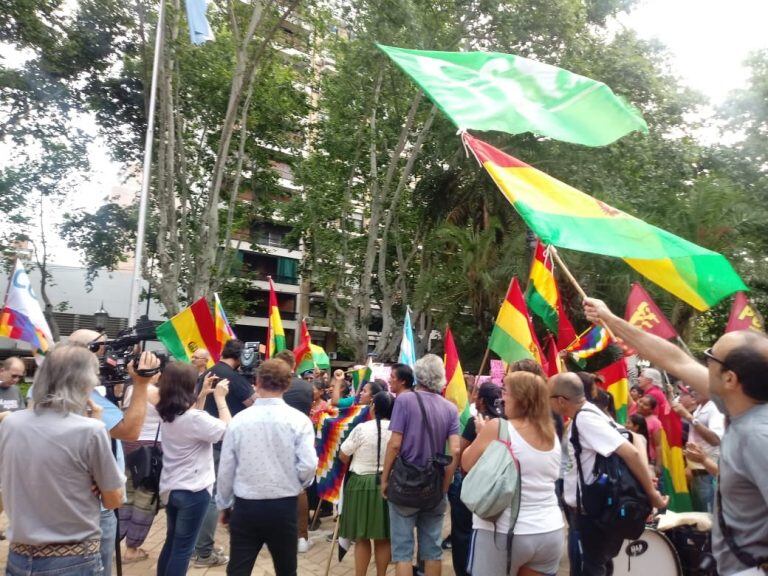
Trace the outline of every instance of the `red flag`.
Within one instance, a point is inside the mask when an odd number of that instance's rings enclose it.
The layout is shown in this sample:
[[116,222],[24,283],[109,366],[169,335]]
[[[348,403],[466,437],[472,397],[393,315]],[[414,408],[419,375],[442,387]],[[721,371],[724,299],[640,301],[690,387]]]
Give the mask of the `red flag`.
[[558,313],[559,319],[557,341],[557,348],[561,350],[565,349],[577,339],[577,334],[564,310],[562,298],[558,297]]
[[306,320],[303,319],[301,323],[301,328],[300,341],[298,347],[293,350],[296,361],[296,365],[299,365],[306,354],[311,352],[311,338],[306,324]]
[[561,360],[558,354],[558,349],[554,337],[550,334],[548,334],[544,343],[544,357],[546,361],[546,365],[544,368],[548,377],[558,374],[564,371],[562,365]]
[[631,324],[647,332],[658,336],[665,339],[669,339],[677,337],[677,332],[642,286],[637,283],[633,283],[628,299],[625,312],[625,319]]
[[730,314],[726,328],[726,332],[742,330],[751,330],[759,332],[765,332],[765,325],[763,317],[752,305],[744,292],[737,292],[731,309]]

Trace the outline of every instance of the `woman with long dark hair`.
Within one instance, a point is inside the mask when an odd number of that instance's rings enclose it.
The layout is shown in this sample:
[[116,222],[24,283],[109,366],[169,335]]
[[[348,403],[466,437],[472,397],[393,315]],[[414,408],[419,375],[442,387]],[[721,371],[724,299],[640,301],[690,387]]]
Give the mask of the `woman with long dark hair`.
[[339,536],[355,540],[355,576],[365,576],[371,557],[371,540],[373,540],[377,576],[384,576],[391,558],[388,505],[380,493],[380,476],[387,444],[390,438],[389,423],[394,402],[393,398],[387,391],[380,391],[373,396],[369,405],[374,418],[355,427],[341,446],[340,457],[344,462],[351,462],[349,475],[344,490],[344,502],[339,527]]
[[159,400],[156,408],[162,421],[161,432],[163,443],[163,468],[160,483],[160,493],[162,500],[166,503],[167,529],[166,539],[158,561],[157,576],[182,576],[186,573],[196,540],[209,504],[215,479],[212,444],[222,439],[231,418],[225,399],[228,392],[228,380],[217,381],[213,393],[220,418],[215,418],[206,412],[194,407],[196,402],[195,387],[199,375],[192,365],[174,361],[165,367],[159,382]]
[[545,380],[539,376],[528,372],[514,372],[504,377],[504,395],[506,420],[495,419],[483,424],[481,419],[476,422],[479,430],[477,438],[462,456],[462,469],[469,471],[475,465],[487,447],[498,438],[500,426],[507,426],[510,443],[521,469],[521,498],[519,514],[513,529],[512,550],[507,549],[507,534],[510,530],[511,512],[508,507],[494,523],[474,515],[473,520],[474,531],[470,558],[470,573],[484,576],[506,576],[507,558],[511,555],[511,574],[517,576],[539,574],[553,574],[557,572],[564,547],[563,518],[555,493],[555,484],[560,472],[561,450],[552,419],[549,401],[549,390]]

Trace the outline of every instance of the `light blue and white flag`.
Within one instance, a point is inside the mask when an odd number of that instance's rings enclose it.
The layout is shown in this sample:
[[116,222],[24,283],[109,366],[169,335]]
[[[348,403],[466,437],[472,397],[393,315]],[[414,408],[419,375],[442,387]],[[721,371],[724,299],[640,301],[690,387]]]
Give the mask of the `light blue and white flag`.
[[403,334],[400,348],[399,363],[407,365],[413,369],[415,367],[416,359],[416,354],[412,327],[409,308],[407,307],[403,327]]
[[186,9],[191,42],[197,46],[215,38],[206,16],[207,6],[207,0],[185,0]]

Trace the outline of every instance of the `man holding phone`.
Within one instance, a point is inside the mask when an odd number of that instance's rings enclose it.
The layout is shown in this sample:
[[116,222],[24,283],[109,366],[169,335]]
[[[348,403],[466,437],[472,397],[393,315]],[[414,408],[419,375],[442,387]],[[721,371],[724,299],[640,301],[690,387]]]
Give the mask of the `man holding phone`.
[[[255,399],[255,391],[252,383],[237,371],[241,362],[241,356],[244,346],[242,341],[235,339],[231,339],[224,345],[220,360],[203,377],[205,381],[210,378],[211,387],[215,387],[219,381],[228,380],[229,384],[229,392],[226,397],[226,402],[232,417],[246,408],[252,405]],[[214,484],[214,493],[195,546],[194,566],[199,567],[221,566],[227,563],[229,559],[223,552],[214,548],[214,539],[218,516],[215,502],[216,486]],[[213,394],[206,394],[203,409],[214,417],[218,419],[218,411]],[[214,468],[217,476],[221,449],[221,442],[213,445]]]

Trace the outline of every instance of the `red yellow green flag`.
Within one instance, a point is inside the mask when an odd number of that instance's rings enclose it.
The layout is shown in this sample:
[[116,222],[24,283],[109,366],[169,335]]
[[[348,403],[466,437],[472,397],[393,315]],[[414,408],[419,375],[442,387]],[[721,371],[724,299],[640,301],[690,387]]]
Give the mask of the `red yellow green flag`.
[[746,289],[745,285],[724,256],[699,246],[614,208],[528,165],[465,133],[462,138],[491,176],[504,195],[528,225],[545,244],[621,258],[638,272],[698,310],[705,310],[734,292]]
[[662,468],[664,492],[669,496],[669,509],[676,512],[692,511],[692,504],[685,474],[685,462],[683,452],[683,428],[680,416],[668,406],[666,412],[658,414],[662,425]]
[[443,390],[443,396],[452,402],[456,405],[459,413],[460,426],[463,429],[470,417],[469,401],[467,393],[466,383],[464,377],[458,354],[450,327],[446,327],[444,346],[444,360],[447,384]]
[[219,360],[220,352],[219,344],[216,339],[216,331],[214,321],[208,303],[204,297],[195,302],[189,307],[157,327],[156,332],[157,337],[168,349],[171,355],[178,360],[190,362],[194,352],[199,349],[206,349],[210,354],[209,366]]
[[312,344],[310,335],[305,320],[302,320],[301,327],[301,337],[299,345],[293,352],[296,360],[296,373],[299,374],[316,368],[323,369],[330,369],[330,360],[323,348],[320,346]]
[[516,277],[513,277],[497,317],[489,342],[489,348],[497,354],[503,360],[508,363],[527,358],[531,358],[544,365],[542,353],[521,291]]
[[628,374],[625,359],[620,357],[620,359],[596,372],[602,377],[601,387],[611,394],[613,400],[617,422],[621,424],[626,424],[628,413],[629,391],[629,385]]
[[559,316],[558,311],[559,295],[553,272],[552,261],[546,251],[545,247],[541,242],[537,241],[525,296],[525,300],[529,310],[533,314],[540,317],[547,329],[554,334],[558,334],[559,324]]
[[276,353],[286,349],[286,341],[278,306],[273,282],[270,276],[269,281],[270,288],[269,299],[269,311],[267,347],[265,355],[267,359],[273,358]]
[[216,339],[219,345],[219,350],[223,349],[224,344],[228,341],[236,337],[228,321],[227,317],[217,293],[214,293],[214,309],[215,323]]

